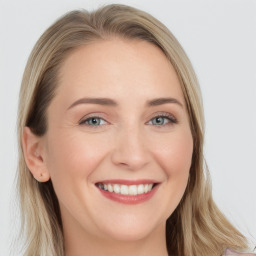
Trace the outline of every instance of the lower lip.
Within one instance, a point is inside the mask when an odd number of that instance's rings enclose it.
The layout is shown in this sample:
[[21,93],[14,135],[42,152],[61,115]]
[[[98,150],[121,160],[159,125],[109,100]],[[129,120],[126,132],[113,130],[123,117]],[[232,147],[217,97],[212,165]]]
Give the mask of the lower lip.
[[109,199],[120,203],[133,205],[134,204],[139,204],[147,201],[151,199],[156,192],[159,186],[156,186],[149,192],[137,195],[124,195],[112,192],[109,192],[98,188],[103,196],[104,196]]

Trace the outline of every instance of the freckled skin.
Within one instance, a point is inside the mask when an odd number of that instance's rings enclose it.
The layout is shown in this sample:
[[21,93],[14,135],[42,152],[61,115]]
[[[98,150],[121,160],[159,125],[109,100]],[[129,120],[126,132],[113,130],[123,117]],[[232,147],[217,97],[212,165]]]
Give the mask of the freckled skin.
[[[115,255],[115,250],[126,249],[120,255],[131,253],[138,255],[167,255],[165,243],[165,221],[172,213],[180,201],[186,187],[192,158],[193,144],[185,102],[178,78],[173,68],[164,55],[156,46],[144,41],[130,41],[118,39],[113,39],[106,41],[101,41],[76,49],[65,61],[60,71],[60,79],[56,96],[51,103],[47,111],[49,128],[42,140],[44,147],[44,159],[46,168],[51,177],[60,204],[67,255],[96,255],[111,255]],[[95,185],[97,181],[106,179],[154,179],[160,183],[158,190],[151,199],[143,203],[134,205],[126,205],[104,198]],[[68,109],[72,103],[82,97],[110,98],[117,102],[117,106],[105,106],[94,104],[81,104]],[[160,126],[154,125],[150,121],[159,113],[169,113],[179,121]],[[148,100],[165,97],[171,97],[180,101],[184,107],[174,103],[170,103],[152,107],[145,105]],[[78,122],[92,116],[98,116],[105,121],[102,125],[94,126]]]

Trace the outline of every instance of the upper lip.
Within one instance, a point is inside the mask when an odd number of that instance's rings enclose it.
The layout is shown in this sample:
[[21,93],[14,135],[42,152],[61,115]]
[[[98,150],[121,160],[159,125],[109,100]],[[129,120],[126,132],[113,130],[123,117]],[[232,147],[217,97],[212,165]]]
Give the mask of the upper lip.
[[134,180],[118,179],[113,179],[109,180],[102,180],[95,183],[96,184],[102,183],[105,184],[115,184],[132,185],[147,184],[151,184],[160,183],[155,180],[149,179],[138,179]]

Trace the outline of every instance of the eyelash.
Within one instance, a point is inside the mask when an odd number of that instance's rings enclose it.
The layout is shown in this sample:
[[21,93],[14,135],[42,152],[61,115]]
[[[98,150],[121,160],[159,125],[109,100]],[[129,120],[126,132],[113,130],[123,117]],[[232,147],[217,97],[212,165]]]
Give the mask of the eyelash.
[[99,125],[88,124],[88,122],[93,120],[94,119],[98,119],[102,120],[106,123],[108,122],[102,118],[98,116],[91,116],[93,117],[89,117],[85,119],[80,121],[79,124],[79,125],[83,125],[90,126],[96,128],[98,126],[103,126],[101,125],[103,124]]
[[163,119],[167,120],[167,123],[161,124],[156,124],[153,126],[157,126],[162,127],[168,125],[173,125],[178,123],[178,120],[172,115],[168,113],[161,113],[159,114],[158,114],[155,116],[148,122],[147,123],[151,122],[155,119],[159,118],[163,118]]
[[[99,126],[106,125],[108,122],[104,119],[102,117],[96,116],[91,116],[93,117],[89,117],[80,121],[79,120],[79,125],[84,125],[89,126],[93,128],[98,128]],[[169,125],[173,125],[178,123],[178,120],[172,115],[168,113],[162,113],[158,114],[148,121],[146,124],[152,123],[154,119],[161,118],[165,119],[164,124],[152,124],[152,125],[161,127]],[[102,121],[106,123],[104,124],[100,124],[96,125],[90,124],[88,123],[94,119],[97,119]],[[167,123],[166,121],[167,119]]]

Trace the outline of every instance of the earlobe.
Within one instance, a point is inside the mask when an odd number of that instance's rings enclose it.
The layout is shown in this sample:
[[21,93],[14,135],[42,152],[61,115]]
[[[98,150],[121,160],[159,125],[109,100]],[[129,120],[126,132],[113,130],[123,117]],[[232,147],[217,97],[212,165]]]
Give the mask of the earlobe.
[[28,168],[36,180],[40,182],[45,182],[49,180],[50,179],[50,175],[47,169],[47,168],[44,156],[44,149],[42,143],[42,138],[34,134],[29,127],[25,127],[23,131],[22,141],[22,145],[24,157]]

